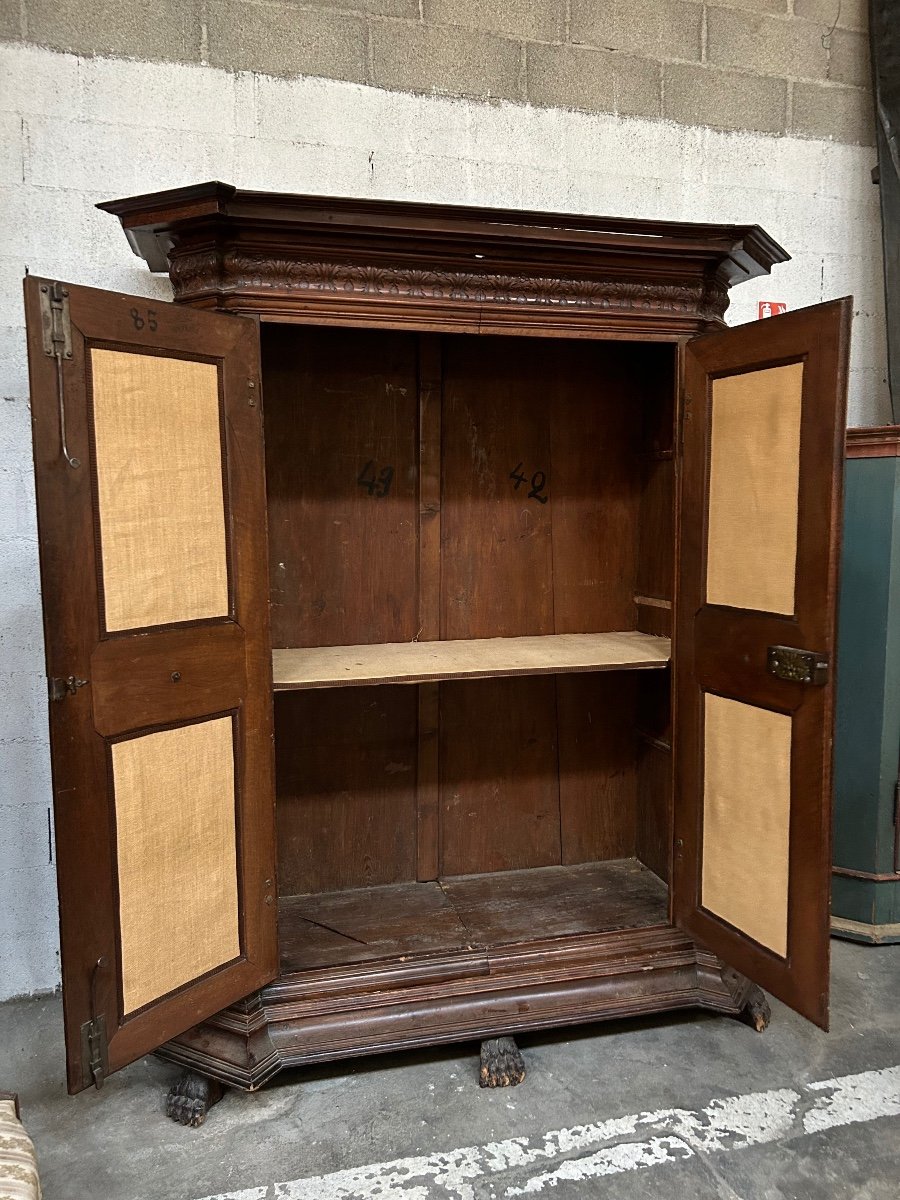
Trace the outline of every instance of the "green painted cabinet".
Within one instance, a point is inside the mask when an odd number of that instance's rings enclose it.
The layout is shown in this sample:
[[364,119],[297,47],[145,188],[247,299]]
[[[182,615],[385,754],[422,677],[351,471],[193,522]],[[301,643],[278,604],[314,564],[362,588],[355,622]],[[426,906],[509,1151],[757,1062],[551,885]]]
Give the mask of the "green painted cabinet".
[[832,929],[835,935],[871,942],[900,942],[900,826],[898,822],[898,775],[900,771],[900,426],[848,431],[839,627],[835,761],[835,803]]

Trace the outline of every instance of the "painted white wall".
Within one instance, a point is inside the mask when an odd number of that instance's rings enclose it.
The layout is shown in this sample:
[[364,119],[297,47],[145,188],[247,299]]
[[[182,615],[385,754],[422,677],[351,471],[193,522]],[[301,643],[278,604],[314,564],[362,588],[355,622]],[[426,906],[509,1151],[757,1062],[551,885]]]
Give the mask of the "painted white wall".
[[55,872],[51,859],[49,810],[51,796],[21,278],[25,272],[161,298],[170,296],[167,280],[152,276],[130,250],[116,220],[93,209],[100,200],[214,179],[259,189],[491,205],[653,218],[759,223],[795,257],[769,277],[733,291],[729,321],[754,320],[758,299],[782,300],[794,308],[850,293],[855,297],[850,416],[855,425],[889,421],[885,375],[880,233],[877,190],[869,180],[875,151],[842,144],[681,127],[668,123],[391,93],[341,82],[234,74],[206,67],[80,58],[27,47],[0,45],[0,701],[0,998],[54,988],[58,982]]

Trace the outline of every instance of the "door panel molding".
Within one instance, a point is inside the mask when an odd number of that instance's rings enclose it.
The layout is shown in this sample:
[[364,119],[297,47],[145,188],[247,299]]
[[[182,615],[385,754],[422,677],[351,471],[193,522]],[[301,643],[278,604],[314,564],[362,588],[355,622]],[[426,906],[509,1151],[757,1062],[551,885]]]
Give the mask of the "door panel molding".
[[238,707],[246,691],[246,634],[237,624],[208,624],[200,631],[192,627],[157,631],[142,638],[137,651],[134,638],[113,638],[99,643],[90,657],[90,689],[95,729],[105,738],[158,723],[159,713],[166,713],[166,721],[196,718],[208,713]]

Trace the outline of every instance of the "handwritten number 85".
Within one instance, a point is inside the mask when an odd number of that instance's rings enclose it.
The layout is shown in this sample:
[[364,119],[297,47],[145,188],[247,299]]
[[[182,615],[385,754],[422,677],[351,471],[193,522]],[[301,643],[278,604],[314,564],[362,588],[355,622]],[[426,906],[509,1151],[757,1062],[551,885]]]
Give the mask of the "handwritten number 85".
[[147,308],[146,313],[146,320],[136,307],[132,307],[129,312],[135,328],[139,330],[143,329],[146,324],[152,332],[156,331],[158,327],[157,314],[155,310]]

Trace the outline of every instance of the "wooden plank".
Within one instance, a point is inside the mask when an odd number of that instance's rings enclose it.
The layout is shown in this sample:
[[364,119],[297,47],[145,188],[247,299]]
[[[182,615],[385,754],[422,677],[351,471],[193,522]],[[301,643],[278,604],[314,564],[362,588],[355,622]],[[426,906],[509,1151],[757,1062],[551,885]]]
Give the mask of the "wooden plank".
[[416,340],[412,334],[279,326],[264,328],[265,420],[273,646],[322,645],[412,639],[419,628],[416,598],[418,494]]
[[279,908],[279,929],[282,973],[377,960],[392,957],[468,950],[471,944],[466,930],[440,885],[435,883],[405,883],[282,898]]
[[634,677],[638,687],[638,700],[636,725],[638,736],[637,763],[636,838],[634,851],[637,858],[664,880],[669,879],[672,844],[672,815],[673,793],[671,672],[664,671]]
[[[442,403],[441,342],[437,335],[421,335],[419,341],[419,476],[418,639],[429,641],[440,637],[441,571],[441,407]],[[417,879],[436,880],[439,868],[439,688],[437,681],[419,685],[417,775]]]
[[676,482],[674,452],[678,381],[678,362],[674,346],[656,348],[642,356],[644,396],[653,397],[653,403],[645,404],[640,463],[640,502],[638,518],[638,541],[635,583],[636,627],[641,631],[661,636],[671,636],[674,580]]
[[538,937],[568,936],[617,929],[627,929],[664,924],[667,918],[667,890],[664,884],[634,859],[490,874],[447,880],[443,886],[474,943],[488,947],[512,943],[528,943]]
[[442,406],[441,343],[438,335],[421,335],[419,339],[419,461],[418,465],[419,487],[418,611],[419,615],[417,639],[428,641],[440,638],[441,534],[441,410]]
[[358,963],[419,956],[458,955],[471,964],[472,948],[486,951],[485,966],[492,947],[540,941],[544,939],[666,925],[668,891],[663,883],[633,858],[592,864],[462,876],[439,883],[408,883],[282,898],[278,907],[282,973],[332,968]]
[[637,765],[637,828],[636,853],[638,859],[663,880],[668,880],[671,849],[672,754],[659,743],[640,738]]
[[417,879],[432,880],[437,878],[439,871],[439,847],[440,825],[439,814],[440,778],[439,730],[440,686],[436,681],[418,685],[418,738],[416,799],[417,803]]
[[557,633],[586,633],[634,626],[634,602],[642,462],[636,458],[640,423],[646,397],[640,391],[641,376],[635,373],[635,353],[620,346],[601,343],[559,341],[539,347],[549,375],[540,381],[547,389],[551,436],[552,492],[548,506],[552,521],[553,598],[553,630]]
[[410,881],[416,879],[416,748],[417,698],[414,689],[373,688],[280,696],[276,701],[276,773],[279,885],[282,895]]
[[560,864],[558,763],[556,743],[555,680],[551,678],[499,679],[447,683],[441,686],[440,739],[441,781],[441,872],[442,876]]
[[552,365],[543,361],[544,346],[522,339],[446,337],[444,341],[442,565],[442,637],[450,639],[549,634],[554,632],[551,535],[549,401],[553,387]]
[[561,676],[556,680],[559,748],[561,855],[563,865],[627,857],[635,854],[635,821],[636,799],[635,750],[636,676],[604,673]]
[[635,604],[637,608],[637,625],[642,631],[667,636],[671,634],[671,603],[674,592],[675,490],[674,462],[670,459],[656,459],[649,457],[644,462],[643,488],[640,505]]
[[417,683],[425,681],[661,668],[670,662],[670,639],[632,631],[593,634],[565,634],[534,637],[499,638],[273,650],[274,687],[276,691],[392,683]]

